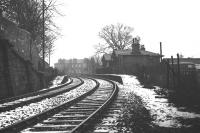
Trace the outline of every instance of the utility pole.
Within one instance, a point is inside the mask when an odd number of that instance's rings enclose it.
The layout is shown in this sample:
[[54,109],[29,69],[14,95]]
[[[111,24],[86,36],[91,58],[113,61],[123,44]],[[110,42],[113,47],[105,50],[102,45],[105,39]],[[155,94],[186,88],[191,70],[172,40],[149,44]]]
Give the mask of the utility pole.
[[42,11],[43,23],[42,27],[43,27],[42,42],[42,46],[43,58],[43,73],[45,70],[45,18],[44,17],[45,13],[44,4],[44,0],[42,2]]
[[50,65],[50,60],[51,48],[49,43],[49,52],[48,50],[49,54],[49,67]]
[[160,42],[160,57],[161,55],[160,60],[162,63],[162,42]]
[[180,77],[181,79],[180,74],[180,57],[178,53],[177,54],[177,65],[178,69],[177,67],[178,71],[178,89],[180,89],[180,81],[181,83]]
[[172,65],[171,69],[172,73],[173,84],[173,88],[175,88],[175,78],[174,65],[174,60],[172,55],[171,57],[171,61]]
[[170,72],[169,68],[170,70],[169,59],[166,60],[167,70],[167,89],[169,89],[169,85],[170,77]]

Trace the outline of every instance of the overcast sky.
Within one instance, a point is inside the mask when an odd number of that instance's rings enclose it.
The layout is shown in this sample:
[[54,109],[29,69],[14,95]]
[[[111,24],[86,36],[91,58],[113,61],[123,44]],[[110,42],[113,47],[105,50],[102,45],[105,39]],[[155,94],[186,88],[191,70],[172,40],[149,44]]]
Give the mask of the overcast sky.
[[98,36],[98,32],[106,25],[121,23],[129,26],[134,27],[133,36],[137,35],[141,37],[141,43],[145,45],[146,50],[159,53],[159,42],[163,42],[163,54],[168,57],[177,53],[182,53],[186,57],[200,57],[200,51],[199,47],[200,43],[200,0],[58,0],[58,2],[64,4],[59,7],[60,12],[66,16],[62,17],[59,16],[54,19],[56,23],[61,29],[61,33],[63,36],[58,39],[55,43],[55,50],[51,60],[51,65],[53,65],[59,58],[63,58],[67,59],[72,58],[82,58],[91,56],[95,53],[94,45],[99,43],[100,39]]

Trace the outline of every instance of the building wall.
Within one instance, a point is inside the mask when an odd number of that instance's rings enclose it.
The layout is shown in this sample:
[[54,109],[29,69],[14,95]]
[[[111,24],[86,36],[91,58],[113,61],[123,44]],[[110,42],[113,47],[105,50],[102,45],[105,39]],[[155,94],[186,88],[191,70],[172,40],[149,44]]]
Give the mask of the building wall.
[[155,65],[159,63],[159,57],[145,56],[140,56],[134,55],[136,56],[131,55],[127,55],[125,56],[119,56],[118,60],[119,62],[116,66],[118,67],[118,71],[127,73],[130,72],[135,73],[137,71],[138,67],[146,67]]
[[146,66],[153,65],[157,63],[159,63],[159,57],[144,56],[135,56],[129,55],[131,56],[123,56],[123,60],[124,64],[130,65],[134,65],[137,64]]
[[84,74],[88,73],[87,70],[87,65],[84,63],[78,63],[74,62],[76,63],[66,63],[65,68],[67,74]]
[[64,60],[60,62],[56,63],[55,63],[54,67],[59,70],[60,73],[69,75],[80,74],[88,74],[92,73],[92,72],[94,68],[91,68],[91,67],[90,63],[85,62],[83,59],[75,59],[73,60]]

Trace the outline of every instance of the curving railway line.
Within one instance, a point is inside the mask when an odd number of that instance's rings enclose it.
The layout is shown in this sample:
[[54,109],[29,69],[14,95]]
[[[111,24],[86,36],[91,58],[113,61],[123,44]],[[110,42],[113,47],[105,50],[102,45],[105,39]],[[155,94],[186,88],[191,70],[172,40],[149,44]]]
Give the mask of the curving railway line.
[[40,91],[38,91],[31,93],[15,97],[6,99],[0,101],[0,112],[2,112],[6,111],[19,107],[35,102],[39,101],[43,99],[55,96],[60,94],[71,90],[83,84],[83,80],[75,78],[71,79],[70,78],[69,82],[59,85],[59,86],[47,89],[44,89]]
[[58,87],[52,87],[43,89],[39,91],[29,93],[22,95],[9,98],[8,98],[1,100],[0,99],[0,104],[5,103],[11,102],[17,100],[29,97],[36,95],[37,95],[48,92],[54,90],[55,90],[64,86],[71,84],[73,81],[73,79],[72,78],[68,78],[70,79],[66,82],[57,86]]
[[[68,91],[72,94],[76,93],[77,96],[73,97],[74,96],[64,95],[65,97],[69,96],[71,99],[58,105],[44,111],[28,118],[24,119],[5,127],[0,129],[0,132],[10,133],[14,132],[29,133],[50,132],[55,133],[70,133],[83,132],[89,128],[89,125],[93,125],[97,120],[101,118],[101,113],[105,111],[108,106],[114,99],[118,92],[118,88],[116,84],[108,80],[87,78],[83,78],[84,84],[76,88],[78,90],[74,90]],[[92,86],[93,82],[96,84]]]
[[[73,83],[66,85],[60,85],[63,86],[63,87],[55,89],[54,87],[53,90],[54,91],[49,91],[45,93],[41,92],[36,92],[37,94],[36,96],[31,93],[32,94],[27,97],[21,97],[18,99],[13,100],[15,101],[10,101],[10,99],[7,100],[9,101],[1,104],[0,105],[8,110],[5,111],[1,111],[0,114],[0,131],[1,133],[1,129],[6,127],[12,124],[25,119],[43,111],[48,109],[49,108],[54,106],[59,103],[55,100],[59,100],[59,97],[62,98],[61,96],[62,94],[66,94],[74,90],[78,87],[82,85],[84,82],[82,79],[78,78],[73,78]],[[51,90],[53,89],[48,89]]]

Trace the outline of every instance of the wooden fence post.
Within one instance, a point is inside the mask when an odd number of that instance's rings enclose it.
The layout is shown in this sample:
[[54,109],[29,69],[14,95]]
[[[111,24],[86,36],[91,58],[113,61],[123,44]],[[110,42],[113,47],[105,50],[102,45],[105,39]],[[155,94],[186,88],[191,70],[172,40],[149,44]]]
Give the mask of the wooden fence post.
[[178,89],[180,89],[180,77],[181,79],[180,74],[180,65],[179,54],[177,52],[177,66],[178,72],[177,76],[178,82]]
[[169,60],[168,58],[166,63],[167,67],[167,89],[169,89],[169,77],[170,79],[169,70]]
[[173,83],[173,88],[175,88],[175,78],[174,65],[174,61],[173,56],[171,56],[171,60],[172,64],[171,68],[172,70],[172,83],[173,81],[172,85]]
[[160,42],[160,62],[162,62],[162,42]]

